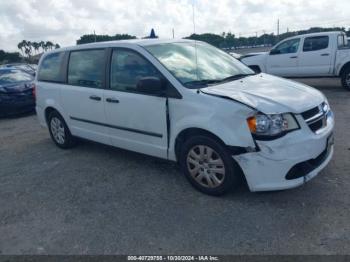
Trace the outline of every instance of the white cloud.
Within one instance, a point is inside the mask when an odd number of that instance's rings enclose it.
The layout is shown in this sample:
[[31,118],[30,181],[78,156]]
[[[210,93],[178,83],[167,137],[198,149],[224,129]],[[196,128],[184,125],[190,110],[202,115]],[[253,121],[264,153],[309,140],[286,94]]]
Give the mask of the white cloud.
[[268,32],[276,31],[276,20],[280,19],[281,31],[307,28],[313,26],[333,26],[333,25],[350,27],[350,19],[347,12],[350,8],[350,1],[342,0],[322,0],[314,1],[292,0],[269,1],[261,0],[154,0],[143,1],[139,0],[97,0],[14,0],[10,1],[0,0],[0,49],[17,50],[17,43],[24,39],[32,41],[49,40],[62,45],[74,45],[76,40],[83,34],[91,33],[95,30],[97,34],[105,34],[128,33],[139,37],[147,35],[152,27],[161,38],[172,38],[172,28],[174,28],[176,37],[182,37],[190,35],[193,31],[191,2],[195,2],[196,31],[200,33],[207,32],[218,33],[231,31],[237,35],[241,34],[245,36]]

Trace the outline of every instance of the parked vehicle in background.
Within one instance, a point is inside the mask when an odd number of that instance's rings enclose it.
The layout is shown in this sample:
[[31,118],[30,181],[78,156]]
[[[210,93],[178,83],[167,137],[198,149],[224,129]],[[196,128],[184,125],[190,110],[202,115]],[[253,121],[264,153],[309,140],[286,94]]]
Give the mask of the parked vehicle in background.
[[321,33],[315,33],[295,36],[284,40],[274,46],[270,52],[251,54],[242,57],[241,61],[257,72],[263,72],[279,76],[288,77],[340,77],[343,85],[346,89],[350,91],[350,49],[346,35],[342,32],[325,32]]
[[233,57],[238,60],[240,59],[242,55],[238,54],[239,53],[231,52],[231,51],[227,53],[229,54]]
[[33,64],[14,63],[13,63],[9,64],[0,65],[0,68],[10,68],[19,69],[28,73],[34,76],[35,76],[37,67],[37,65]]
[[333,135],[334,119],[326,98],[322,93],[310,87],[291,81],[264,74],[257,74],[240,62],[221,50],[199,41],[181,40],[132,40],[128,41],[97,43],[60,49],[44,54],[40,61],[36,79],[37,115],[41,124],[48,127],[52,139],[57,146],[64,149],[73,147],[76,136],[102,143],[178,162],[187,178],[194,187],[207,194],[218,195],[225,193],[237,185],[244,175],[251,191],[278,190],[299,186],[316,176],[329,162],[333,153]]
[[6,116],[34,111],[35,107],[34,90],[33,86],[34,76],[22,70],[11,68],[0,68],[0,116]]

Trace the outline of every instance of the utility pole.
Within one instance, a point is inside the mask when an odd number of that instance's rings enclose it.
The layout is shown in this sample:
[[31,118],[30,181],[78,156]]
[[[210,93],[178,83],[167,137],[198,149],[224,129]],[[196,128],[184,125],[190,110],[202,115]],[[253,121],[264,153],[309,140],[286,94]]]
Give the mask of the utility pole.
[[175,38],[174,27],[172,30],[173,40]]
[[95,42],[97,42],[95,30],[94,31],[94,38]]
[[266,45],[266,32],[267,31],[263,30],[263,43],[265,47]]
[[277,23],[277,37],[279,37],[280,27],[280,22],[278,18]]

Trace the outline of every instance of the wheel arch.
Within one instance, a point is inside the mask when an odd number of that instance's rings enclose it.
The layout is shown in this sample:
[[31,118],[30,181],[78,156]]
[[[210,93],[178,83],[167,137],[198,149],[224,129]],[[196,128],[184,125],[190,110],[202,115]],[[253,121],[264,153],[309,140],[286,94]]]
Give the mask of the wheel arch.
[[191,128],[187,128],[181,131],[176,137],[175,142],[174,149],[176,160],[177,161],[179,160],[179,156],[181,151],[181,147],[185,141],[191,137],[198,136],[205,136],[211,138],[216,141],[223,145],[225,147],[230,151],[232,155],[235,155],[244,153],[248,152],[248,148],[237,146],[229,146],[218,136],[212,132],[205,129],[192,127]]
[[348,68],[350,68],[350,61],[346,63],[341,67],[341,68],[339,72],[339,76],[342,76],[343,72]]
[[52,106],[48,106],[47,108],[46,106],[44,113],[46,122],[48,125],[48,120],[50,119],[48,119],[50,114],[55,111],[63,117],[63,116],[58,109]]

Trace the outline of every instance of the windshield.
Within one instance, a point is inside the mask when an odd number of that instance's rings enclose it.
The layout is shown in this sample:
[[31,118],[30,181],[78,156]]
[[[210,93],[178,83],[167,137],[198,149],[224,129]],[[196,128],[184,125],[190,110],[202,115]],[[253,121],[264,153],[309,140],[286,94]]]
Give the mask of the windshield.
[[0,85],[12,84],[13,83],[20,82],[31,81],[33,80],[33,76],[20,70],[0,70]]
[[244,76],[254,74],[254,72],[243,64],[228,54],[210,45],[200,42],[180,42],[176,43],[157,44],[144,47],[163,64],[184,86],[191,88],[199,88],[208,85],[224,81],[228,79],[233,80],[235,76],[244,77]]

